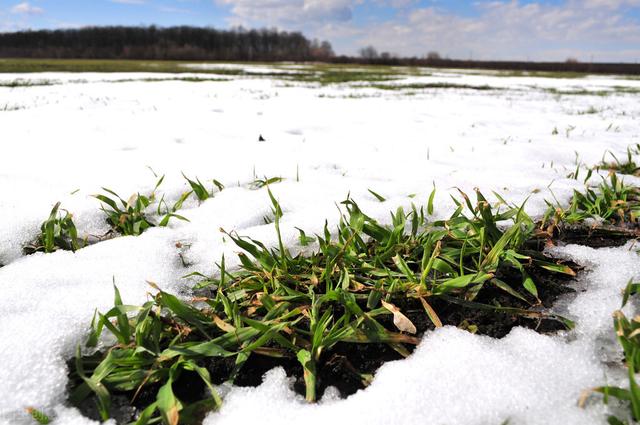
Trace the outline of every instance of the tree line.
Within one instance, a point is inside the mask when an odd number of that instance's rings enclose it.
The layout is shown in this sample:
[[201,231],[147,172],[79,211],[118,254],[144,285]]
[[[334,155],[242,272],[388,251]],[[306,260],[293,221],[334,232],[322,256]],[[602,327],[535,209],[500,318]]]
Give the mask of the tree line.
[[228,30],[183,26],[163,28],[154,26],[143,27],[107,26],[70,29],[27,31],[0,33],[0,58],[83,59],[197,60],[226,61],[317,61],[341,64],[366,64],[400,66],[421,66],[451,68],[466,68],[523,71],[564,71],[598,73],[631,74],[640,75],[640,65],[629,63],[582,63],[574,59],[563,62],[486,61],[443,58],[434,50],[421,57],[403,57],[387,52],[378,52],[374,46],[363,47],[356,56],[336,56],[329,42],[308,39],[301,32],[289,32],[272,29],[247,30],[242,28]]
[[0,33],[0,57],[9,58],[115,59],[194,60],[251,61],[292,61],[325,60],[334,55],[331,45],[325,41],[309,40],[302,33],[281,31],[273,29],[247,30],[240,28],[229,30],[222,30],[184,26],[164,28],[152,26],[144,27],[108,26],[70,29],[27,31]]

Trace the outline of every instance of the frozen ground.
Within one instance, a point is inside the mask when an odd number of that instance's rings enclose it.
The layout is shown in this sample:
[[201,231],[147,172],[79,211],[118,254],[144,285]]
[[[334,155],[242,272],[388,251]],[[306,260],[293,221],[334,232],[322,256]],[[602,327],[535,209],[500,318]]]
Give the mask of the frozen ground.
[[[638,141],[639,82],[614,78],[554,79],[426,71],[422,74],[382,84],[414,86],[405,90],[382,90],[362,82],[328,86],[255,76],[234,77],[199,74],[50,74],[0,75],[0,125],[3,151],[0,160],[0,331],[0,424],[30,423],[22,409],[28,405],[59,414],[57,424],[87,423],[74,410],[65,408],[66,362],[83,338],[95,308],[105,311],[113,302],[112,279],[116,281],[127,304],[146,300],[149,280],[170,291],[188,296],[190,282],[181,277],[193,271],[211,273],[223,253],[233,259],[234,247],[223,241],[220,228],[274,243],[273,227],[262,223],[270,208],[266,192],[249,187],[256,178],[280,176],[286,180],[271,187],[285,209],[283,225],[289,246],[295,246],[298,226],[308,233],[319,232],[327,218],[332,225],[339,219],[336,204],[350,194],[368,214],[384,221],[398,205],[423,204],[435,184],[438,189],[435,215],[443,217],[452,211],[448,193],[453,187],[498,192],[516,204],[531,196],[526,206],[531,215],[543,212],[544,198],[566,200],[578,182],[565,178],[579,163],[596,164],[607,149],[619,154]],[[512,424],[564,423],[571,424],[606,423],[600,403],[581,410],[575,404],[583,389],[618,379],[617,371],[606,366],[618,353],[601,349],[611,334],[610,314],[619,304],[619,291],[631,277],[640,277],[640,262],[631,247],[599,251],[573,246],[557,251],[592,269],[581,284],[589,291],[556,307],[579,322],[576,331],[551,338],[520,329],[497,341],[448,328],[429,334],[412,358],[384,366],[372,386],[344,401],[326,400],[316,406],[305,406],[289,389],[281,371],[270,371],[263,386],[255,389],[231,389],[221,412],[209,416],[207,423],[239,424],[260,415],[262,423],[499,424],[509,418]],[[22,247],[33,240],[55,201],[72,212],[82,233],[101,234],[107,230],[98,202],[90,196],[105,186],[127,198],[136,191],[151,191],[156,180],[151,170],[167,176],[160,190],[172,201],[188,188],[180,172],[208,183],[215,177],[227,188],[205,203],[190,202],[181,213],[191,222],[173,221],[169,228],[151,229],[139,237],[121,237],[73,252],[22,256]],[[18,79],[53,85],[2,87]],[[435,83],[468,88],[414,88]],[[251,67],[251,74],[272,73],[269,68]],[[195,82],[183,79],[195,77],[223,80]],[[488,86],[501,90],[473,90],[471,86]],[[380,204],[368,189],[388,199]]]

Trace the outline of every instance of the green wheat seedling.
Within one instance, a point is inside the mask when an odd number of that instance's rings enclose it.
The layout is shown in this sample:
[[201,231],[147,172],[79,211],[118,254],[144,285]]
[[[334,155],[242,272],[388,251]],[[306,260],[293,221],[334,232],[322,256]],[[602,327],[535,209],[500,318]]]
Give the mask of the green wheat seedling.
[[254,179],[254,180],[250,185],[251,188],[257,190],[268,186],[274,184],[284,181],[284,178],[280,177],[275,177],[267,178],[266,176],[262,179]]
[[[183,173],[183,176],[187,181],[192,189],[192,191],[199,201],[204,201],[210,198],[214,195],[213,189],[209,191],[202,182],[197,178],[193,180],[189,178]],[[214,179],[212,181],[215,187],[220,191],[224,190],[224,185],[218,181]]]
[[10,81],[0,81],[0,87],[13,88],[33,87],[42,86],[49,86],[54,85],[60,83],[58,81],[50,80],[35,80],[19,79],[15,79]]
[[170,207],[169,206],[164,199],[164,194],[158,203],[157,211],[157,215],[162,218],[157,225],[160,227],[165,227],[168,225],[171,218],[175,218],[184,221],[189,221],[187,218],[181,215],[177,214],[177,211],[181,209],[184,203],[194,191],[189,191],[183,193],[179,199]]
[[586,187],[584,192],[575,191],[568,207],[564,209],[556,200],[555,204],[547,201],[548,209],[542,221],[543,226],[556,227],[562,223],[573,225],[583,223],[588,219],[594,219],[603,223],[622,227],[637,223],[637,219],[640,214],[640,191],[634,186],[627,185],[616,173],[611,173],[607,178],[603,178],[601,183],[596,187]]
[[[161,290],[148,302],[141,306],[124,305],[117,290],[113,309],[104,314],[96,313],[87,345],[94,346],[106,328],[117,340],[117,344],[104,351],[84,357],[78,349],[72,380],[76,383],[70,399],[77,405],[90,396],[96,401],[103,421],[109,418],[111,394],[127,392],[135,399],[143,390],[152,391],[156,398],[141,414],[137,424],[162,422],[168,424],[187,423],[220,406],[221,400],[211,382],[234,381],[252,355],[293,359],[302,365],[306,399],[312,403],[318,398],[318,378],[335,344],[385,344],[402,356],[407,356],[419,340],[416,327],[400,306],[414,300],[434,327],[444,326],[433,304],[539,319],[556,320],[568,327],[573,326],[569,320],[539,310],[484,302],[481,296],[488,287],[498,288],[518,305],[537,305],[538,289],[530,274],[537,268],[572,275],[571,269],[524,248],[536,226],[520,207],[505,207],[504,212],[493,206],[478,191],[475,204],[463,192],[461,199],[455,199],[458,207],[449,219],[434,223],[427,222],[422,208],[413,207],[407,214],[401,207],[391,215],[391,225],[383,225],[362,212],[352,199],[344,200],[340,222],[332,234],[325,222],[324,230],[312,238],[300,230],[301,239],[308,243],[313,239],[318,248],[314,252],[294,255],[284,246],[280,230],[283,208],[267,186],[277,240],[276,246],[270,248],[261,242],[229,232],[224,232],[242,251],[239,255],[240,265],[237,270],[228,270],[223,257],[217,274],[200,281],[196,290],[205,295],[186,302]],[[198,400],[180,400],[174,390],[174,385],[185,373],[198,378],[204,391]],[[220,368],[215,363],[225,359],[235,365],[230,372]],[[353,370],[365,386],[372,380],[369,374]],[[505,280],[505,269],[511,270],[519,279]]]
[[107,217],[107,222],[111,225],[113,229],[123,235],[139,235],[149,228],[156,226],[147,217],[146,210],[151,202],[151,198],[138,193],[134,194],[127,200],[122,199],[118,194],[111,190],[103,187],[103,191],[108,195],[99,194],[94,196],[103,203],[102,209],[105,213]]
[[30,254],[37,252],[51,253],[59,249],[75,251],[81,248],[85,245],[84,241],[79,239],[76,227],[74,223],[72,214],[65,210],[60,210],[60,201],[53,206],[48,218],[41,224],[41,232],[36,242],[24,248],[25,253]]
[[48,415],[32,407],[30,407],[24,410],[39,424],[43,425],[47,425],[51,423],[51,420]]
[[176,213],[182,206],[185,200],[190,196],[193,191],[184,193],[170,208],[166,203],[163,195],[158,204],[156,212],[158,216],[162,217],[157,224],[148,216],[147,208],[156,201],[156,192],[165,179],[163,175],[157,182],[152,192],[148,195],[142,195],[138,193],[133,194],[128,200],[124,200],[115,192],[107,188],[102,188],[106,194],[99,194],[93,196],[103,203],[102,208],[107,217],[107,221],[115,231],[126,236],[137,236],[141,234],[149,228],[157,226],[162,227],[167,226],[171,218],[188,221],[186,218]]
[[634,157],[640,154],[640,144],[636,144],[636,145],[628,147],[626,151],[626,158],[620,160],[616,155],[609,151],[606,152],[614,159],[608,162],[603,158],[599,167],[600,168],[605,169],[622,174],[632,175],[636,176],[640,175],[640,167],[636,164]]
[[627,285],[624,292],[621,309],[613,313],[614,326],[618,341],[623,350],[628,374],[629,387],[625,388],[610,386],[604,386],[591,389],[585,392],[581,398],[580,403],[583,407],[588,397],[594,392],[604,394],[603,402],[608,405],[610,397],[620,400],[629,410],[629,420],[623,420],[613,416],[608,417],[608,422],[613,425],[631,424],[640,421],[640,387],[637,382],[636,375],[640,370],[640,317],[636,316],[629,320],[622,311],[632,296],[636,296],[640,291],[640,284],[630,281]]

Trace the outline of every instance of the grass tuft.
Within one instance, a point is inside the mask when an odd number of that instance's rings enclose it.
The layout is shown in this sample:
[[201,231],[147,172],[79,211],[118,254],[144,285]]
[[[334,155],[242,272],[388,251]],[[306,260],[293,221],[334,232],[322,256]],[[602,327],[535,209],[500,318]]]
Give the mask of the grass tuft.
[[640,388],[636,379],[636,374],[640,369],[640,317],[636,316],[630,320],[622,311],[631,298],[640,292],[640,283],[629,282],[624,291],[621,309],[613,313],[614,326],[618,341],[623,351],[628,373],[628,389],[614,386],[602,386],[585,391],[580,400],[580,405],[584,406],[589,396],[594,393],[602,393],[604,404],[608,404],[611,398],[618,399],[628,410],[630,416],[626,419],[621,419],[615,416],[610,416],[607,421],[611,424],[616,424],[630,425],[640,420]]
[[[224,232],[243,251],[239,255],[240,269],[233,271],[227,269],[223,258],[216,276],[206,278],[198,284],[199,297],[189,303],[161,290],[142,306],[124,306],[116,287],[114,307],[105,314],[96,313],[87,345],[94,346],[106,328],[118,342],[106,351],[84,356],[78,351],[72,379],[75,384],[71,399],[77,405],[90,396],[97,402],[103,420],[110,416],[109,402],[113,394],[137,394],[151,391],[155,398],[142,412],[143,422],[190,423],[222,403],[211,382],[234,381],[250,358],[256,356],[295,359],[302,369],[306,399],[313,403],[318,397],[318,380],[324,368],[329,367],[327,357],[338,344],[384,344],[403,357],[420,341],[416,326],[408,316],[407,300],[419,306],[434,328],[444,325],[437,309],[452,306],[470,311],[483,310],[493,314],[552,320],[571,328],[571,321],[539,311],[538,289],[531,273],[536,270],[572,275],[574,271],[524,247],[537,227],[520,206],[492,206],[479,191],[474,202],[464,193],[454,200],[458,208],[449,219],[431,223],[426,220],[423,210],[415,207],[407,214],[401,207],[391,215],[391,226],[384,226],[365,214],[351,198],[342,202],[344,212],[333,236],[325,223],[324,231],[311,239],[300,229],[301,241],[317,243],[317,252],[294,255],[284,246],[280,232],[281,206],[268,188],[278,242],[276,247],[270,248],[258,241],[229,232]],[[177,395],[176,385],[186,374],[201,383],[203,392],[194,398]],[[496,290],[522,308],[485,300],[483,295],[488,288]],[[365,386],[371,381],[371,375],[351,368]],[[226,372],[217,365],[223,360],[235,365]],[[477,330],[477,326],[467,320],[460,324],[471,330]],[[504,229],[503,222],[511,222],[511,227]]]
[[44,413],[32,407],[28,407],[27,409],[26,407],[26,412],[39,424],[43,425],[47,425],[51,423],[51,419]]
[[[575,191],[568,207],[564,209],[558,202],[552,203],[548,202],[548,209],[542,221],[542,227],[547,227],[549,231],[563,224],[575,225],[583,223],[587,220],[591,220],[598,224],[606,224],[621,227],[635,226],[640,212],[640,191],[634,186],[627,185],[613,171],[607,178],[603,178],[601,183],[596,187],[586,187],[584,192]],[[591,173],[588,173],[586,180],[590,179]]]
[[87,243],[78,238],[77,230],[73,220],[73,216],[68,211],[64,210],[64,216],[60,210],[60,201],[53,206],[48,218],[41,224],[41,232],[37,240],[23,249],[26,255],[38,252],[51,253],[59,249],[75,251],[83,247]]

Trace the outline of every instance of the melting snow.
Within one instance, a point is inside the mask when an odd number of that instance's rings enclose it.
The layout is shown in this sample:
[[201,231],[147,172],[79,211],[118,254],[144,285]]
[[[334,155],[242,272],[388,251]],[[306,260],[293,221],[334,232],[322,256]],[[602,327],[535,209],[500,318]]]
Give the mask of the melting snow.
[[[31,405],[57,414],[59,424],[90,424],[73,409],[65,408],[66,361],[83,339],[95,308],[105,311],[114,299],[111,283],[115,278],[126,304],[146,301],[149,280],[170,291],[187,295],[190,282],[180,278],[193,270],[210,274],[223,252],[230,261],[236,248],[219,233],[221,227],[273,244],[275,231],[262,220],[271,211],[265,191],[248,188],[255,177],[283,176],[287,180],[271,187],[285,209],[283,226],[288,245],[295,245],[296,225],[309,233],[320,232],[326,218],[334,226],[339,217],[335,204],[350,194],[370,215],[385,221],[396,207],[425,204],[434,183],[438,189],[435,217],[444,217],[451,212],[450,190],[479,188],[489,195],[493,189],[514,202],[526,202],[530,214],[541,214],[552,194],[564,201],[580,183],[566,178],[579,161],[595,165],[607,149],[621,155],[629,144],[637,142],[640,107],[636,95],[616,93],[616,86],[638,86],[640,82],[611,78],[555,79],[469,74],[446,71],[433,76],[407,77],[393,84],[441,82],[499,87],[506,90],[428,89],[410,93],[340,85],[323,87],[262,78],[246,78],[211,82],[141,81],[160,74],[46,74],[0,76],[0,81],[25,79],[57,81],[57,86],[0,87],[0,119],[4,150],[0,160],[0,275],[0,424],[31,423],[22,409]],[[566,335],[544,336],[519,328],[500,341],[447,328],[429,334],[411,358],[383,366],[371,387],[343,401],[329,397],[317,406],[308,406],[292,393],[281,370],[269,371],[263,385],[254,389],[230,389],[221,412],[209,415],[207,424],[242,423],[259,415],[263,423],[369,423],[498,424],[509,418],[512,424],[605,424],[604,408],[599,402],[580,410],[575,403],[584,389],[617,379],[617,371],[608,369],[609,360],[620,355],[612,341],[610,313],[620,304],[620,289],[640,272],[637,254],[630,247],[596,250],[572,246],[553,251],[591,268],[580,284],[585,291],[556,305],[558,311],[576,319],[578,329]],[[34,239],[55,201],[72,212],[82,234],[101,235],[107,230],[98,202],[90,196],[105,186],[128,198],[131,193],[151,191],[157,180],[149,169],[167,176],[161,188],[170,203],[188,188],[180,172],[209,184],[214,177],[224,183],[227,189],[203,203],[192,201],[182,212],[191,222],[173,221],[167,229],[151,229],[141,236],[112,239],[73,253],[22,255],[22,246]],[[559,96],[543,89],[613,91],[610,96]],[[382,194],[388,201],[380,203],[367,190]],[[261,133],[267,141],[258,144]]]

